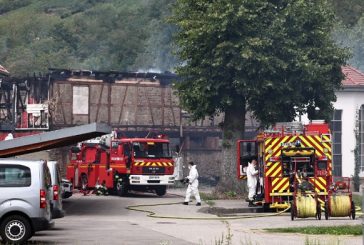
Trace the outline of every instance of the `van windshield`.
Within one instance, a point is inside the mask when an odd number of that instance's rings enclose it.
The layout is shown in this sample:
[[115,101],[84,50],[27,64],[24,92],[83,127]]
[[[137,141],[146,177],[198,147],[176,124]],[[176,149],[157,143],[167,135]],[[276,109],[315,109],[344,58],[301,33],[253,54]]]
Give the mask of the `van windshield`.
[[171,158],[171,154],[169,150],[169,143],[155,142],[133,142],[133,146],[132,149],[134,157],[139,158]]

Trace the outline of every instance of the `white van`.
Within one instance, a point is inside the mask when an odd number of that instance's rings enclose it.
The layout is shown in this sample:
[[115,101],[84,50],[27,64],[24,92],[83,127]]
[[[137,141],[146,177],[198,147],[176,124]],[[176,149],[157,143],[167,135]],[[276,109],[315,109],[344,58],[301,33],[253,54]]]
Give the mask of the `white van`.
[[35,232],[48,229],[54,226],[54,222],[51,218],[49,189],[51,186],[51,179],[49,170],[45,161],[28,161],[16,159],[0,159],[0,235],[4,243],[17,244],[23,244],[32,237]]

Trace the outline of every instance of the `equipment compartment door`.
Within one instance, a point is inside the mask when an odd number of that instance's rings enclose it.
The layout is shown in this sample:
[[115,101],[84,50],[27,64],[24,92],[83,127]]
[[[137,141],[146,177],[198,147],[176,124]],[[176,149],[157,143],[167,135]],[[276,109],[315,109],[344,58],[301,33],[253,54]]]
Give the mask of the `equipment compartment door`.
[[237,175],[239,179],[246,179],[246,169],[248,165],[249,164],[247,163],[252,161],[252,159],[257,159],[258,155],[257,154],[257,144],[256,140],[239,140],[237,143]]

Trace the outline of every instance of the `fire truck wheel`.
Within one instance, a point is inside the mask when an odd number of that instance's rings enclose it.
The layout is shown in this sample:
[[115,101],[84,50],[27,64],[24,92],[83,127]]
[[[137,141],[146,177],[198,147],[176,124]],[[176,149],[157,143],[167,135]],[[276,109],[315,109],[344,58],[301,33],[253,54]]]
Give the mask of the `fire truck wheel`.
[[327,200],[325,203],[325,219],[328,220],[329,216],[329,208]]
[[157,186],[155,190],[157,195],[160,196],[164,196],[166,193],[166,186],[159,186],[158,188]]
[[355,219],[356,214],[355,205],[353,201],[352,200],[351,205],[351,217],[354,221]]
[[116,186],[116,192],[118,196],[126,196],[128,194],[128,190],[126,186],[125,182],[120,182],[122,183],[117,183]]

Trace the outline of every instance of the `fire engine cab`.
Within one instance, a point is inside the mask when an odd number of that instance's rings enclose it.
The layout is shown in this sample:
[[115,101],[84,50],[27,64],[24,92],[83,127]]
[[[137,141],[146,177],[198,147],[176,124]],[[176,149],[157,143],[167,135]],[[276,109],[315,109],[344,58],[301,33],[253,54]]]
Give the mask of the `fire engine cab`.
[[92,141],[84,142],[78,147],[72,148],[70,154],[70,161],[67,167],[67,178],[71,180],[76,187],[80,188],[93,189],[99,185],[106,187],[110,192],[121,196],[127,194],[129,190],[146,191],[150,190],[155,191],[157,195],[162,196],[166,193],[166,189],[168,185],[173,185],[175,180],[174,173],[174,164],[169,147],[169,141],[164,135],[159,135],[154,138],[115,138],[110,135],[98,142]]
[[254,140],[239,140],[237,143],[237,171],[239,180],[247,177],[246,172],[246,168],[253,158],[258,161],[259,175],[255,201],[267,207],[274,208],[285,208],[289,206],[293,196],[295,183],[301,183],[302,180],[307,181],[312,185],[315,193],[318,197],[320,202],[323,203],[327,197],[329,188],[332,182],[332,163],[331,136],[328,125],[322,121],[314,121],[304,126],[300,122],[286,123],[277,123],[274,128],[260,132]]

